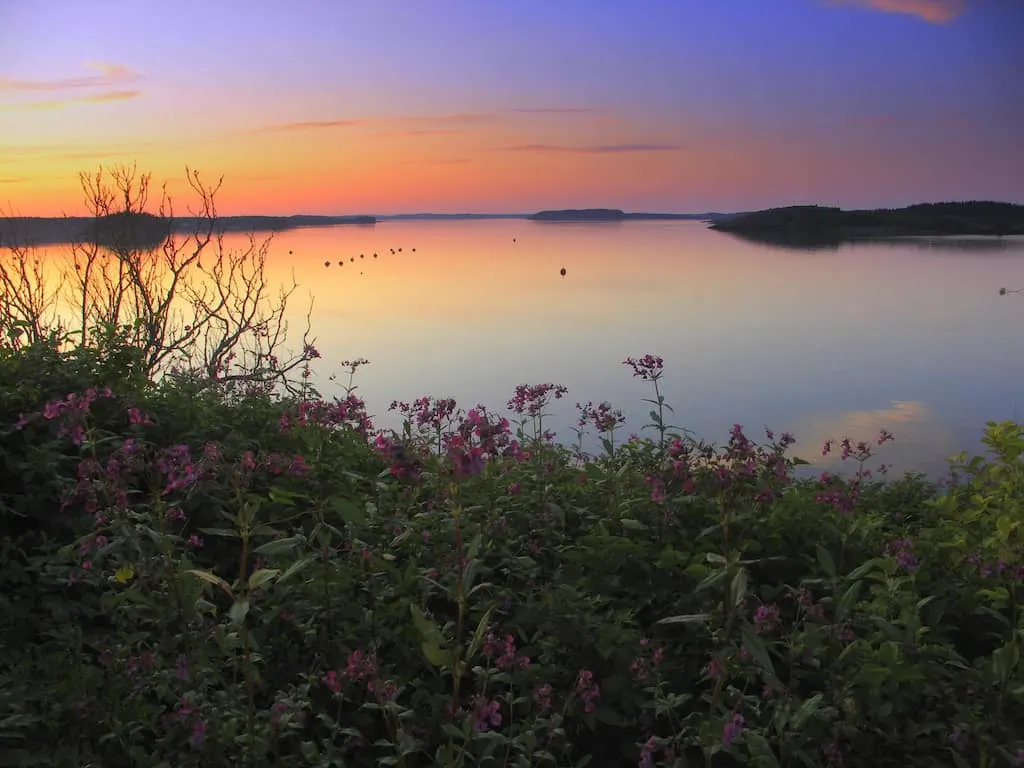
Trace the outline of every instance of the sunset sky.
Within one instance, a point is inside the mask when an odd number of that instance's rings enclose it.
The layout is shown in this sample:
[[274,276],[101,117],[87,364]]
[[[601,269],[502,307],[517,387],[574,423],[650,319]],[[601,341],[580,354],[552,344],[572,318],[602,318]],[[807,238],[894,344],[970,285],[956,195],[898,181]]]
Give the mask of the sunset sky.
[[269,213],[527,212],[545,208],[600,206],[679,212],[730,211],[800,203],[866,207],[952,199],[1024,199],[1024,0],[292,0],[176,0],[0,0],[0,206],[28,216],[81,213],[77,174],[104,164],[135,161],[179,193],[186,163],[210,179],[226,177],[219,205],[224,214]]

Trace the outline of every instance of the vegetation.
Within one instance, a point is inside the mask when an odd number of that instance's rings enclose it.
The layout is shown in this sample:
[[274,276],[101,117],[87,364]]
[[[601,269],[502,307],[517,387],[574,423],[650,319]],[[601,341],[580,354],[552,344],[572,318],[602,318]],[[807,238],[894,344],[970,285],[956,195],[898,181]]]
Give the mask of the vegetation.
[[995,236],[1024,234],[1024,206],[1008,203],[974,201],[914,205],[900,209],[888,209],[844,211],[838,208],[815,206],[795,206],[717,217],[711,228],[757,240],[771,242],[813,245],[828,245],[848,240],[908,236],[979,235]]
[[683,214],[649,213],[640,212],[634,213],[627,213],[618,209],[568,209],[566,210],[548,210],[539,212],[529,216],[530,220],[542,222],[598,222],[636,220],[676,220],[707,219],[716,214]]
[[[653,389],[647,437],[622,440],[623,416],[608,403],[580,405],[577,448],[559,446],[544,426],[548,406],[568,393],[556,384],[518,385],[507,405],[509,416],[432,397],[391,405],[406,421],[401,431],[376,430],[353,383],[364,359],[340,363],[350,376],[345,396],[327,402],[308,384],[316,349],[307,344],[300,367],[272,379],[258,366],[236,366],[234,375],[200,364],[151,375],[154,336],[138,336],[132,324],[108,324],[75,338],[42,323],[28,336],[11,310],[0,329],[0,762],[20,766],[605,766],[1011,766],[1024,762],[1021,578],[1024,573],[1024,429],[1015,424],[989,424],[986,457],[960,458],[944,486],[913,476],[889,480],[875,453],[894,436],[882,431],[875,443],[828,443],[852,466],[849,473],[796,480],[791,435],[768,432],[759,444],[737,424],[723,446],[707,445],[668,423],[672,411],[661,395],[663,361],[654,354],[624,361],[638,383]],[[601,436],[602,455],[588,457],[580,448],[585,429]]]

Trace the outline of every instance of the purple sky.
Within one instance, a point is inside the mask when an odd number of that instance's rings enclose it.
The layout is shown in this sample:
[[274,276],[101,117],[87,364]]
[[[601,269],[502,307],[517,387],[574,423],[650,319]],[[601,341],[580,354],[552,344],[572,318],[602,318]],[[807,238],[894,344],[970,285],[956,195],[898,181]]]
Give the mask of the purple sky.
[[557,0],[436,0],[181,2],[89,0],[0,0],[0,203],[37,216],[77,211],[78,173],[106,163],[136,161],[159,179],[181,179],[185,163],[224,181],[223,212],[391,213],[413,211],[515,211],[594,205],[665,211],[735,210],[798,203],[875,206],[950,199],[1024,199],[1024,0]]

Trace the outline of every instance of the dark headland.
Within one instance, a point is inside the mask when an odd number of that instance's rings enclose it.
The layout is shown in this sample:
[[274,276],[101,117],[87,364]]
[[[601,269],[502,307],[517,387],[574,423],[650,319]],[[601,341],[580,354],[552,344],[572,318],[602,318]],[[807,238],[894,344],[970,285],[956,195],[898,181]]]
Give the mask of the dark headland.
[[851,210],[818,206],[792,206],[718,217],[710,228],[753,240],[777,243],[839,243],[847,241],[915,236],[921,237],[944,236],[1003,236],[1024,234],[1024,205],[984,201],[918,204],[898,209]]
[[547,210],[536,213],[528,217],[531,221],[548,222],[612,222],[630,220],[713,220],[721,214],[704,213],[690,214],[650,213],[628,213],[618,209],[601,209],[581,209]]
[[[0,218],[0,244],[39,245],[78,242],[101,242],[106,239],[106,231],[125,231],[124,213],[103,217],[72,217],[50,218],[22,217]],[[257,216],[226,216],[216,218],[215,231],[223,233],[236,232],[277,232],[306,227],[349,225],[373,225],[378,220],[372,216],[327,216],[315,215]],[[127,226],[140,243],[155,240],[158,245],[168,233],[167,220],[147,214],[132,215],[133,221]],[[194,217],[175,217],[173,221],[173,229],[180,233],[194,232],[204,222]]]

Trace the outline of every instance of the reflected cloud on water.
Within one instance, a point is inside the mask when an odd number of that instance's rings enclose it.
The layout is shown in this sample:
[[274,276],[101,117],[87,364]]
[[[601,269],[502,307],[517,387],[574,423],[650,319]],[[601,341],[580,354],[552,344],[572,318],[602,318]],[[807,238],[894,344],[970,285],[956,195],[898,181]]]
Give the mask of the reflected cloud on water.
[[[882,464],[890,466],[889,477],[900,476],[906,472],[921,472],[933,476],[944,474],[948,467],[943,457],[952,457],[966,446],[963,434],[943,422],[940,416],[925,403],[918,401],[894,401],[884,408],[848,411],[831,414],[810,414],[798,420],[792,431],[796,440],[791,453],[809,462],[814,471],[845,472],[856,471],[856,461],[850,459],[842,460],[838,446],[824,456],[823,447],[828,440],[837,441],[847,436],[854,443],[864,441],[870,446],[874,455],[865,465],[874,475]],[[883,428],[893,434],[894,440],[878,446],[878,437]]]

